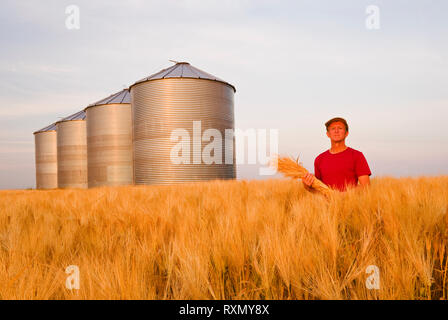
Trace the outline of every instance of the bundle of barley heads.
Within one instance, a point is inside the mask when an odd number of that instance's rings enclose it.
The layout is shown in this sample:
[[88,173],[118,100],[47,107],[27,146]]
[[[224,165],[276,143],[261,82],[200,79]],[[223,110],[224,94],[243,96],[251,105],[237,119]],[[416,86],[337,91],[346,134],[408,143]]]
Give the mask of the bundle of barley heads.
[[[271,161],[271,166],[275,168],[278,172],[282,173],[286,177],[294,179],[301,179],[304,175],[308,173],[308,170],[302,166],[302,164],[298,162],[298,158],[294,159],[290,157],[281,157],[276,154]],[[325,184],[321,181],[319,179],[315,178],[311,187],[326,196],[329,196],[331,193],[331,189]]]

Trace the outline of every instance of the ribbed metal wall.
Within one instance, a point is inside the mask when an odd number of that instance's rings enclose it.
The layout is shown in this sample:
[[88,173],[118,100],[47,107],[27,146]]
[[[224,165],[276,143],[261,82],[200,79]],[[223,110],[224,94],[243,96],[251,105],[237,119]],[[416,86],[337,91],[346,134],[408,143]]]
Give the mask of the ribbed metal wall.
[[127,104],[109,104],[89,107],[85,109],[86,113],[87,129],[88,180],[88,186],[91,187],[125,185],[129,185],[133,184],[133,180],[132,117],[131,106],[128,102]]
[[58,179],[58,188],[87,188],[88,184],[87,177],[87,150],[86,127],[86,120],[70,120],[70,121],[57,122],[57,127]]
[[[134,178],[136,184],[169,184],[183,182],[203,181],[215,179],[232,179],[236,178],[234,138],[226,144],[233,149],[233,164],[225,164],[225,129],[234,129],[234,88],[222,82],[210,80],[183,78],[167,78],[136,83],[131,87],[131,98],[133,122],[134,162]],[[221,132],[222,140],[222,164],[193,164],[193,121],[201,121],[202,132],[208,129],[216,129]],[[173,164],[170,159],[170,151],[177,143],[170,140],[171,132],[178,128],[186,129],[190,135],[190,164]],[[202,142],[202,148],[210,142]]]
[[53,189],[58,187],[57,166],[57,134],[55,130],[50,130],[52,131],[38,132],[34,133],[35,141],[35,153],[36,175],[36,189]]

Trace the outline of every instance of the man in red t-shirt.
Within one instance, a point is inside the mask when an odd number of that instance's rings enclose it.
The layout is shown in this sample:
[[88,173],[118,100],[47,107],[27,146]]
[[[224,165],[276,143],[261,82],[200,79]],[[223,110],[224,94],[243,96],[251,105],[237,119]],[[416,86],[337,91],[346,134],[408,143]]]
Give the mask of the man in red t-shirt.
[[314,161],[315,175],[309,173],[302,178],[305,188],[309,191],[314,191],[311,186],[315,177],[322,181],[331,188],[341,191],[346,191],[347,187],[358,186],[358,181],[361,186],[370,185],[370,178],[371,172],[367,162],[362,152],[351,148],[345,145],[345,140],[348,135],[348,125],[345,119],[337,117],[330,120],[325,123],[327,134],[331,141],[331,149],[321,153]]

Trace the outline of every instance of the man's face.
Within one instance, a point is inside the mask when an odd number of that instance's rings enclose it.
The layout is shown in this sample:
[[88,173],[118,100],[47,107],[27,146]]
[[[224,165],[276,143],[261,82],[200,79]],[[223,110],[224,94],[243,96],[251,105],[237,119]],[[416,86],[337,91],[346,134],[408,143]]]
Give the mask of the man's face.
[[348,132],[346,131],[345,126],[342,122],[337,121],[332,123],[331,123],[326,134],[330,138],[332,142],[343,142],[348,135]]

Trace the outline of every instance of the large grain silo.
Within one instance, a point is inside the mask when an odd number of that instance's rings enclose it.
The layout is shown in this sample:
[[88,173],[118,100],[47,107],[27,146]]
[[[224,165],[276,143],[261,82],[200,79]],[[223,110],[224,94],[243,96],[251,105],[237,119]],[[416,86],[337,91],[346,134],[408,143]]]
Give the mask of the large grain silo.
[[87,145],[88,167],[88,187],[106,186],[127,185],[133,184],[132,116],[129,90],[125,89],[106,98],[90,105],[85,109],[87,122]]
[[58,163],[58,188],[87,188],[88,184],[87,179],[87,148],[85,112],[84,111],[80,111],[57,122],[57,141]]
[[[217,179],[232,179],[236,178],[235,164],[234,139],[231,135],[226,137],[225,129],[234,129],[234,86],[185,62],[179,62],[172,66],[137,82],[130,87],[133,122],[134,168],[134,180],[136,184],[168,184],[184,182],[203,181]],[[222,161],[207,164],[201,156],[208,142],[193,136],[193,126],[197,130],[199,124],[201,134],[209,129],[220,134],[222,138],[220,149]],[[189,148],[188,160],[181,163],[173,161],[172,153],[179,145],[180,137],[177,142],[171,139],[171,135],[177,128],[179,132],[188,133],[190,139],[184,141]],[[215,155],[215,150],[210,154]],[[186,155],[181,151],[182,156]]]
[[36,185],[36,189],[53,189],[58,187],[57,170],[57,142],[56,125],[54,123],[38,131],[34,132],[35,144]]

